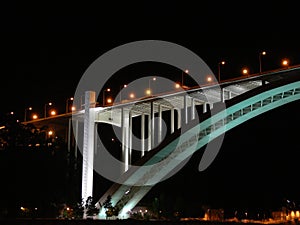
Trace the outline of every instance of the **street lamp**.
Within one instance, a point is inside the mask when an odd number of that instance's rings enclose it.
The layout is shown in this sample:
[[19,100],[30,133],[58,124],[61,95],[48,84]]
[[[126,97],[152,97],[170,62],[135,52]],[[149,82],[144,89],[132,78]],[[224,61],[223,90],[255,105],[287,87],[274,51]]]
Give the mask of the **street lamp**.
[[289,60],[287,59],[283,59],[282,61],[282,65],[286,67],[290,66],[289,65]]
[[44,105],[44,118],[48,117],[47,116],[47,108],[48,104],[50,106],[53,104],[50,102]]
[[74,99],[75,98],[71,97],[67,99],[66,102],[66,113],[70,112],[69,111],[69,101],[73,101]]
[[24,122],[28,121],[27,120],[27,112],[28,110],[32,110],[32,107],[27,107],[29,108],[25,108],[24,118]]
[[242,71],[243,76],[244,75],[248,75],[249,71],[247,68],[243,68]]
[[218,63],[218,82],[221,82],[221,73],[220,75],[221,71],[220,73],[221,67],[221,65],[225,65],[225,61],[222,61]]
[[32,119],[35,119],[33,120],[38,119],[38,115],[36,114],[35,113],[32,117]]
[[212,82],[213,81],[212,76],[207,76],[206,81],[208,82]]
[[126,84],[123,85],[122,86],[121,84],[119,93],[120,97],[120,104],[122,101],[122,95],[121,92],[122,94],[122,89],[125,88],[127,88],[128,85]]
[[146,95],[150,96],[152,92],[151,93],[151,89],[146,89],[145,94],[146,92]]
[[129,97],[132,99],[136,98],[135,97],[135,94],[134,93],[130,93]]
[[266,53],[267,52],[263,51],[259,53],[259,71],[261,74],[262,70],[262,63],[261,60],[263,59],[261,59],[263,55],[266,55]]
[[53,134],[53,131],[51,130],[50,131],[49,129],[48,134],[50,138]]
[[103,91],[103,96],[102,103],[104,107],[105,104],[105,92],[110,92],[111,90],[112,89],[108,88],[104,90]]
[[112,98],[107,98],[106,102],[109,104],[113,103],[112,102]]
[[[151,81],[156,81],[156,77],[151,78],[153,79],[149,79],[149,86],[148,84],[149,88],[148,86],[150,92],[149,94],[150,96],[151,92],[155,92],[153,91],[151,91]],[[154,88],[152,89],[154,90]]]
[[187,69],[184,71],[182,71],[181,77],[182,75],[181,80],[181,85],[184,86],[184,73],[187,74],[189,73],[189,70]]
[[56,115],[56,111],[55,110],[51,110],[50,114],[51,116],[55,116]]

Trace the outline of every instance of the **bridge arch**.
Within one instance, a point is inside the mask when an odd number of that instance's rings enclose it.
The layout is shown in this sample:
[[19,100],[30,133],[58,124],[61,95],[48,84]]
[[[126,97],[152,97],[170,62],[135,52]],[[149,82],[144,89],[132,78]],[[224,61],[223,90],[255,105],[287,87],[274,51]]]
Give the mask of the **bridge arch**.
[[[208,118],[184,132],[176,149],[172,149],[172,143],[178,141],[178,138],[175,139],[165,147],[157,151],[144,165],[154,165],[150,169],[131,172],[133,175],[137,185],[132,187],[134,188],[125,197],[121,194],[125,189],[128,190],[128,186],[123,184],[119,188],[115,193],[117,195],[112,195],[115,204],[122,208],[120,215],[122,219],[127,216],[128,211],[133,208],[150,189],[165,176],[169,174],[171,170],[175,168],[174,161],[179,163],[191,157],[194,152],[200,149],[208,143],[216,138],[220,135],[249,120],[257,116],[276,108],[300,99],[300,81],[294,81],[290,83],[286,81],[280,84],[273,83],[256,90],[251,91],[242,95],[238,98],[228,101],[228,107],[224,110]],[[218,152],[204,152],[199,165],[199,171],[205,170],[213,160]],[[156,162],[164,162],[157,166]]]

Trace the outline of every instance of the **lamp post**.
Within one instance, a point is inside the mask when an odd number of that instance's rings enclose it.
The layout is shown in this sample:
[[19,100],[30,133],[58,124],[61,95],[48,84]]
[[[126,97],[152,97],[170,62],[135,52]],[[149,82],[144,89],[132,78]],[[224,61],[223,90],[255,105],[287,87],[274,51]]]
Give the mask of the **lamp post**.
[[182,88],[184,85],[184,73],[188,74],[189,72],[189,70],[187,69],[184,71],[182,71],[181,78],[181,82]]
[[47,116],[47,108],[48,104],[50,106],[53,104],[50,102],[44,105],[44,118],[48,117]]
[[106,103],[105,100],[105,92],[110,92],[111,90],[112,89],[108,88],[104,90],[103,91],[103,95],[102,104],[104,107]]
[[287,59],[283,59],[282,62],[282,66],[287,67],[289,66],[289,60]]
[[156,77],[152,77],[154,78],[149,79],[148,86],[148,90],[146,91],[147,93],[146,94],[148,95],[152,95],[154,92],[154,87],[152,91],[151,85],[151,81],[156,81]]
[[206,81],[210,83],[210,82],[214,81],[213,80],[212,76],[207,76]]
[[127,88],[128,85],[126,84],[122,85],[121,84],[119,93],[120,101],[121,104],[122,100],[122,95],[121,92],[122,94],[122,89],[125,88]]
[[67,99],[66,102],[66,113],[70,112],[69,111],[69,101],[73,101],[74,99],[75,98],[71,97]]
[[225,61],[222,61],[218,63],[218,81],[220,84],[221,80],[221,74],[220,69],[221,71],[221,65],[225,65]]
[[243,68],[242,71],[243,76],[244,75],[248,75],[249,74],[249,70],[247,68]]
[[149,89],[146,89],[145,93],[147,94],[145,95],[151,96],[152,92],[151,89],[147,88]]
[[55,116],[57,114],[55,110],[51,110],[50,114],[51,116]]
[[266,53],[267,52],[263,51],[259,53],[259,71],[261,74],[262,70],[262,56],[266,55]]
[[134,99],[135,98],[135,94],[134,93],[130,93],[129,95],[130,99]]
[[32,110],[32,107],[27,107],[29,108],[25,108],[24,118],[24,122],[28,121],[27,120],[27,112],[28,110]]

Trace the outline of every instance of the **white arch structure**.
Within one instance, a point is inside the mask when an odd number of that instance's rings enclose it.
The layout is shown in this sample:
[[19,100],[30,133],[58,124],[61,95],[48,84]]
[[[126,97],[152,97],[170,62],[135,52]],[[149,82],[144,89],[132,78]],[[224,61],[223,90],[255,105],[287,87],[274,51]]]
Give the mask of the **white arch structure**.
[[[299,74],[300,66],[282,70],[278,70],[237,80],[228,81],[221,84],[221,92],[215,92],[214,85],[200,88],[195,88],[183,93],[164,94],[163,98],[174,102],[169,105],[156,98],[103,108],[101,107],[95,108],[95,97],[92,91],[86,92],[85,105],[85,111],[78,112],[78,117],[84,117],[83,159],[82,184],[82,198],[84,199],[93,194],[93,161],[95,138],[95,123],[103,122],[122,127],[122,143],[126,142],[122,149],[124,164],[124,175],[120,178],[124,180],[130,179],[131,183],[144,184],[158,182],[183,161],[187,159],[194,153],[195,149],[199,150],[209,142],[242,123],[261,114],[286,104],[300,99],[300,82],[298,78],[289,79],[288,74],[294,73]],[[162,110],[171,110],[171,132],[174,137],[172,141],[152,154],[147,159],[146,148],[144,139],[145,120],[144,116],[147,115],[152,118],[154,113],[158,113],[160,121]],[[119,218],[127,218],[131,209],[135,206],[152,187],[152,185],[124,185],[115,183],[101,198],[99,202],[103,202],[108,195],[112,195],[112,204],[121,208]],[[132,120],[133,116],[141,116],[142,122],[141,131],[142,135],[141,146],[142,151],[141,156],[149,167],[141,167],[133,172],[130,168],[131,144],[130,130],[132,126]],[[203,105],[203,113],[207,112],[207,104],[211,110],[216,110],[216,113],[197,124],[193,124],[196,105]],[[152,123],[149,127],[148,151],[155,145],[154,135],[158,135],[158,142],[161,142],[161,127],[160,122],[157,128]],[[186,124],[191,123],[190,128],[180,135],[180,141],[176,135],[174,119],[175,109],[178,113],[177,128],[181,128],[182,123]],[[199,167],[203,171],[211,160],[202,160],[210,155],[205,151]],[[218,102],[226,102],[227,108],[218,112]],[[103,207],[100,211],[99,218],[105,218],[105,212]],[[132,107],[132,103],[136,105],[134,109],[129,112],[126,107]],[[210,102],[203,95],[211,95]],[[163,164],[150,166],[163,160]]]

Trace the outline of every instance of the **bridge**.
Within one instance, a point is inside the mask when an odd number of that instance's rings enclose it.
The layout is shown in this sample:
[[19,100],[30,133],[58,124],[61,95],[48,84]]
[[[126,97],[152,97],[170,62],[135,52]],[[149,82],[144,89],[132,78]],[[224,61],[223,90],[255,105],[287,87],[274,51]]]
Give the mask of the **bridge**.
[[[71,151],[71,126],[78,145],[81,145],[83,158],[82,173],[82,199],[93,195],[93,176],[95,155],[98,155],[97,162],[105,166],[105,152],[98,148],[97,127],[98,123],[106,123],[119,128],[121,132],[122,154],[121,164],[112,164],[108,166],[116,167],[119,173],[107,177],[116,181],[99,200],[100,204],[104,202],[109,194],[112,198],[112,204],[120,209],[119,218],[128,218],[131,210],[151,189],[154,185],[171,174],[192,156],[194,152],[201,149],[215,139],[221,136],[226,132],[243,123],[261,114],[286,104],[300,99],[300,65],[297,66],[260,73],[223,81],[219,83],[212,83],[199,87],[193,87],[185,90],[172,93],[165,93],[160,95],[105,107],[97,107],[95,92],[86,90],[85,95],[84,109],[75,112],[35,121],[27,121],[38,126],[47,123],[56,121],[56,126],[68,124],[67,134],[68,150]],[[200,170],[207,168],[218,152],[215,148],[206,149],[199,165]],[[140,118],[140,137],[138,141],[134,140],[132,131],[133,127],[133,118]],[[167,112],[170,118],[167,131],[163,124],[162,114]],[[134,148],[139,148],[140,159],[135,162],[131,162]],[[100,209],[99,218],[105,218],[105,209],[99,205]],[[77,153],[77,146],[73,149]],[[102,162],[99,155],[103,156]],[[79,132],[81,128],[83,132]]]

